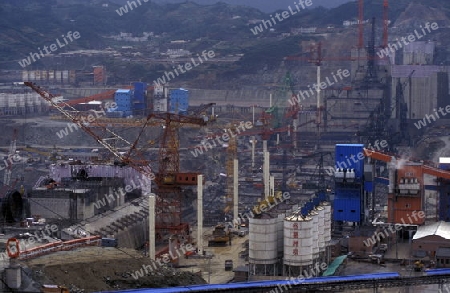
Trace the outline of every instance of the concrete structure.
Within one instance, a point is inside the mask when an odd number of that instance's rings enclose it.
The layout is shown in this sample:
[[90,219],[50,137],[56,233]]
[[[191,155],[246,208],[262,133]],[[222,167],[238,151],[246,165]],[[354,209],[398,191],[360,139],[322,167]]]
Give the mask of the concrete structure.
[[125,194],[122,195],[119,189],[124,187],[124,182],[123,178],[103,178],[100,180],[79,182],[64,180],[65,187],[59,188],[47,188],[45,185],[34,188],[31,193],[30,208],[32,215],[37,215],[50,219],[63,217],[75,221],[84,220],[93,216],[115,208],[123,204],[125,200]]
[[424,226],[420,226],[415,234],[412,239],[412,255],[415,256],[422,257],[427,256],[431,259],[435,259],[436,253],[439,249],[439,248],[450,247],[450,223],[441,221],[428,225]]
[[151,191],[151,185],[149,181],[144,179],[142,175],[130,167],[117,166],[113,165],[92,165],[67,163],[65,164],[54,164],[50,166],[49,175],[46,177],[42,176],[35,184],[31,193],[30,207],[32,215],[39,215],[46,218],[58,218],[62,217],[70,219],[74,221],[83,220],[116,208],[122,206],[124,203]]
[[[391,105],[396,105],[397,87],[398,83],[405,85],[403,89],[404,102],[406,102],[408,111],[407,116],[408,119],[423,119],[426,115],[430,115],[434,114],[434,109],[437,109],[438,104],[444,107],[448,104],[448,68],[443,66],[430,65],[426,66],[416,65],[393,65],[391,69],[392,78]],[[397,111],[393,111],[394,116]],[[395,119],[400,117],[391,117]]]
[[24,114],[41,113],[48,112],[49,108],[49,103],[43,99],[36,93],[27,92],[29,93],[14,94],[16,93],[0,93],[0,115],[16,115]]
[[439,268],[450,268],[450,248],[448,247],[444,247],[446,248],[440,247],[436,252],[436,266]]
[[435,42],[431,41],[416,41],[409,44],[403,47],[403,65],[432,65],[434,60]]

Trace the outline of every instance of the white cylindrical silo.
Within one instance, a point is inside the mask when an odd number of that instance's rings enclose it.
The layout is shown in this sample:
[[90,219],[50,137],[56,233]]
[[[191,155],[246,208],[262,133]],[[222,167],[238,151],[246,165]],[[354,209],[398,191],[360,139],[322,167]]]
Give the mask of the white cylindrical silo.
[[326,245],[330,245],[329,244],[331,240],[331,206],[329,202],[326,201],[321,203],[321,204],[324,208],[324,240]]
[[267,214],[263,214],[257,218],[253,217],[249,218],[249,273],[255,275],[275,275],[279,272],[276,271],[277,255],[277,224],[278,218]]
[[318,240],[319,254],[321,254],[325,252],[325,247],[326,249],[324,238],[324,224],[325,208],[321,206],[319,205],[315,207],[315,211],[318,212]]
[[280,259],[283,255],[284,247],[284,219],[286,214],[284,213],[280,213],[277,217],[277,254]]
[[288,276],[298,276],[305,269],[313,264],[313,254],[312,256],[313,248],[313,219],[308,216],[303,216],[300,212],[296,212],[284,218],[284,256],[283,260],[284,274]]
[[292,203],[287,201],[283,201],[276,205],[271,211],[272,212],[273,210],[273,215],[278,217],[277,231],[278,237],[278,246],[277,244],[278,255],[279,259],[282,259],[283,255],[284,247],[284,219],[287,215],[292,213],[292,208],[293,204]]
[[313,260],[317,260],[319,257],[319,247],[318,243],[319,237],[319,216],[318,212],[313,209],[309,212],[309,216],[311,217],[313,221],[312,238],[313,239],[312,254]]

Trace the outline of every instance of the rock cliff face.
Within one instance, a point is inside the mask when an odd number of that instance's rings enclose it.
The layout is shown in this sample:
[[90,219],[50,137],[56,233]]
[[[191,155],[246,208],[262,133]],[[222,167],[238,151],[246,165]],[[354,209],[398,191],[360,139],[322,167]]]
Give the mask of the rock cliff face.
[[414,27],[418,29],[422,26],[427,22],[437,22],[441,28],[450,26],[450,22],[449,15],[450,11],[442,7],[440,8],[431,7],[420,3],[410,3],[404,12],[403,11],[394,23],[393,26],[394,27],[406,29],[407,28]]

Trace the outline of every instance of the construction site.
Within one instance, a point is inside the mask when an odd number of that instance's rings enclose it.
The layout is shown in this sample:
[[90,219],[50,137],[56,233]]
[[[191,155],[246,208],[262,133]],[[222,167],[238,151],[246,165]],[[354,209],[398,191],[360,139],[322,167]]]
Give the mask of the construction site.
[[[174,287],[173,292],[260,292],[263,286],[269,293],[284,281],[303,278],[306,282],[289,283],[289,292],[426,292],[443,290],[450,279],[450,270],[450,198],[450,125],[443,111],[450,112],[449,66],[435,65],[434,54],[440,43],[433,40],[416,41],[394,51],[392,46],[405,32],[389,33],[389,0],[382,1],[380,21],[364,19],[364,0],[359,0],[355,46],[343,56],[335,56],[327,45],[341,36],[331,34],[318,41],[304,41],[300,54],[285,57],[282,84],[251,88],[223,90],[185,88],[177,85],[135,81],[123,86],[109,85],[106,66],[94,66],[90,74],[67,69],[24,70],[15,74],[17,82],[0,85],[0,122],[4,130],[0,139],[3,179],[0,192],[2,225],[0,237],[2,280],[2,292],[93,292],[126,290]],[[390,54],[380,57],[379,51],[390,50]],[[88,77],[90,86],[79,87]],[[213,288],[209,284],[223,284]]]

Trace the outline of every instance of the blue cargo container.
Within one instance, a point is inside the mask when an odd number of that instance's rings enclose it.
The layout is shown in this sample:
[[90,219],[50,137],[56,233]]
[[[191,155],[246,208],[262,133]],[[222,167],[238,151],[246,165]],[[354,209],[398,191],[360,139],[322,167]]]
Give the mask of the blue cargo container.
[[147,86],[145,82],[134,82],[133,87],[134,85],[134,90],[137,91],[144,92],[146,90]]
[[114,97],[115,102],[119,105],[131,104],[132,102],[133,93],[132,90],[124,89],[120,89],[116,91]]
[[146,83],[141,82],[137,82],[135,83],[134,84],[134,100],[137,100],[143,103],[145,102],[146,93],[146,89],[147,87]]
[[189,106],[189,91],[185,89],[181,88],[179,89],[175,89],[170,91],[169,96],[169,112],[177,114],[186,114]]
[[132,85],[134,85],[134,90],[132,102],[132,110],[134,114],[145,114],[144,111],[147,108],[146,103],[147,102],[146,98],[146,94],[147,84],[143,82],[136,82]]
[[131,97],[133,95],[133,91],[130,89],[119,89],[117,90],[116,90],[115,94],[115,98],[120,97]]
[[336,221],[361,222],[361,200],[354,198],[335,198],[333,206],[333,220]]
[[116,111],[121,112],[121,113],[120,117],[129,116],[127,113],[132,112],[133,108],[132,100],[133,98],[133,91],[129,89],[120,89],[115,92],[115,96],[114,96],[117,107]]
[[335,151],[335,167],[343,169],[354,169],[356,181],[360,181],[363,179],[364,169],[364,154],[363,150],[364,144],[337,144]]

